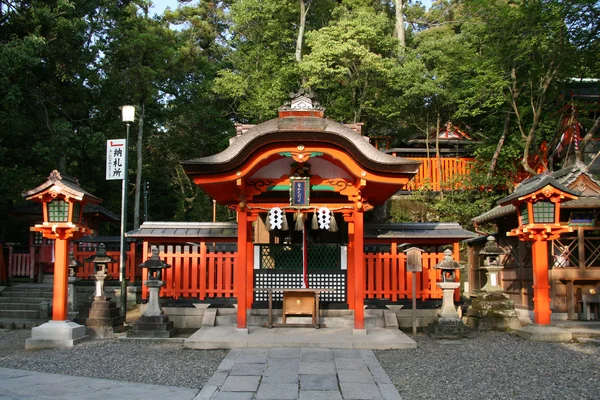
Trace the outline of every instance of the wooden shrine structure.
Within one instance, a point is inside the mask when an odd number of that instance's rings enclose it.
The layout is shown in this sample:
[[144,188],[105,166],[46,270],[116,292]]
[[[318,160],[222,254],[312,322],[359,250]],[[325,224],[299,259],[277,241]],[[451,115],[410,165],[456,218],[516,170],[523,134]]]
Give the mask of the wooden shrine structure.
[[[239,125],[237,135],[227,149],[216,155],[180,162],[188,176],[218,203],[234,209],[237,214],[237,238],[236,267],[233,272],[234,290],[237,300],[237,327],[245,329],[247,325],[247,311],[255,300],[253,286],[267,285],[278,288],[270,276],[256,277],[254,271],[256,264],[270,259],[274,269],[283,261],[282,254],[293,254],[292,249],[300,243],[316,248],[323,242],[347,243],[346,249],[340,249],[340,260],[347,269],[346,281],[340,294],[354,314],[354,329],[364,330],[364,303],[367,296],[365,282],[369,280],[365,255],[365,228],[364,213],[381,204],[406,185],[418,171],[421,162],[388,155],[376,150],[360,132],[360,126],[340,124],[324,118],[324,110],[312,99],[310,93],[301,92],[293,96],[291,103],[279,109],[279,117],[255,126]],[[253,223],[275,227],[270,233],[264,250],[255,251],[253,240]],[[325,219],[330,223],[322,226],[338,225],[339,230],[309,229],[307,225],[315,225],[316,214],[320,215],[318,225]],[[332,276],[316,284],[321,286],[335,281],[338,277]],[[391,274],[386,284],[383,275],[380,279],[381,290],[393,280]],[[303,285],[313,286],[304,270]],[[323,256],[322,263],[335,263],[334,259]],[[397,243],[389,249],[397,258]],[[301,263],[305,255],[298,255],[297,262]]]
[[[600,182],[594,178],[582,162],[550,174],[556,181],[569,189],[580,193],[579,198],[560,204],[560,223],[571,229],[550,240],[548,248],[549,266],[548,274],[550,303],[553,317],[572,320],[583,319],[598,319],[600,308],[600,298],[597,294],[600,290],[600,228],[597,218],[600,207]],[[515,303],[516,308],[525,311],[532,311],[534,307],[534,297],[533,247],[530,242],[524,242],[505,234],[518,227],[517,209],[512,205],[500,205],[472,219],[477,231],[482,224],[496,224],[498,244],[509,251],[502,262],[504,266],[501,281],[504,291]],[[486,235],[467,240],[468,248],[469,282],[469,294],[476,295],[485,282],[484,270],[481,266],[481,260],[479,253],[485,242]]]

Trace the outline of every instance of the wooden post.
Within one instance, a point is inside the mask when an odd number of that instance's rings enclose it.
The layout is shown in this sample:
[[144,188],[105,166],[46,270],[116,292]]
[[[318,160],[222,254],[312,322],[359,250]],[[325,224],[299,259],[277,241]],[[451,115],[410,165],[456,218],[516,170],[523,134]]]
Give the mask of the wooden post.
[[549,295],[548,264],[548,246],[547,241],[537,240],[532,243],[533,278],[534,300],[534,323],[542,325],[549,325],[551,320],[550,300]]
[[55,239],[55,257],[54,274],[53,293],[52,316],[53,321],[67,321],[68,303],[67,295],[68,287],[68,275],[67,271],[68,267],[68,240],[64,239]]
[[364,269],[364,235],[363,214],[362,210],[355,210],[354,215],[354,284],[355,282],[354,291],[354,329],[364,330],[364,292],[365,288]]
[[238,221],[238,241],[237,245],[238,253],[238,261],[235,273],[235,289],[237,300],[238,309],[237,310],[237,329],[246,329],[247,325],[246,308],[247,300],[246,296],[247,284],[247,255],[248,232],[247,225],[248,217],[246,211],[238,209],[237,213]]
[[347,259],[347,294],[346,292],[348,306],[350,310],[354,310],[354,290],[355,284],[354,280],[355,274],[355,259],[354,255],[355,251],[354,230],[354,222],[348,222],[348,236]]

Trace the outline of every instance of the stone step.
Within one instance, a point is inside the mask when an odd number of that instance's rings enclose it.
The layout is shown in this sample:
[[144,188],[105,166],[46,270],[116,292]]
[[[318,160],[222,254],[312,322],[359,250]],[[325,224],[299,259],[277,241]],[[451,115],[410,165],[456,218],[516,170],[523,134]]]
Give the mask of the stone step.
[[0,318],[8,318],[31,319],[40,319],[40,314],[39,310],[0,310]]
[[2,297],[10,297],[15,298],[13,297],[26,298],[32,297],[41,298],[39,297],[46,298],[52,298],[53,296],[53,292],[51,291],[24,291],[20,290],[22,291],[3,291],[2,293]]
[[574,321],[568,320],[570,321],[552,321],[552,325],[565,329],[600,329],[600,321]]
[[37,319],[17,318],[0,318],[0,329],[30,329],[38,326],[44,323],[48,322],[48,319],[43,319],[35,318]]
[[29,292],[42,291],[48,291],[52,292],[53,288],[54,287],[50,285],[32,284],[20,284],[18,285],[10,286],[6,287],[4,291],[6,292],[17,291],[25,291]]
[[572,333],[573,338],[600,338],[600,328],[567,328],[566,330]]
[[0,304],[14,303],[33,304],[39,304],[44,302],[48,302],[52,300],[52,297],[24,297],[26,298],[20,297],[0,297]]
[[39,307],[39,303],[19,303],[15,302],[13,303],[0,303],[0,310],[34,310],[39,311],[40,305]]

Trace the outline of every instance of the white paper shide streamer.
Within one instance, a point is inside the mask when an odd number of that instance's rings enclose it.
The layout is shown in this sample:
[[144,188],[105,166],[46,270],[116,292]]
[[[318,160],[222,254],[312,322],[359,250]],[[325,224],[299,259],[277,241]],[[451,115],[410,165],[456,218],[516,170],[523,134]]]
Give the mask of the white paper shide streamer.
[[282,230],[283,218],[283,211],[278,207],[273,207],[275,208],[270,209],[268,214],[269,216],[269,220],[270,228],[271,230],[276,229]]
[[318,217],[319,228],[322,229],[328,229],[330,228],[331,220],[331,212],[327,207],[323,207],[318,209],[317,213]]

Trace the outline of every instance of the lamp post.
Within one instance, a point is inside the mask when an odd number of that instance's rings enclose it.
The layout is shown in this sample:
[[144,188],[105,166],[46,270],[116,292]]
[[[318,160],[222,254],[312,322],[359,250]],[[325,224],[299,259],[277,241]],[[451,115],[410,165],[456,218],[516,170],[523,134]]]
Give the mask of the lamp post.
[[561,233],[572,231],[573,229],[560,223],[560,203],[578,198],[580,193],[561,184],[550,175],[539,175],[522,182],[512,194],[497,201],[499,205],[514,205],[518,214],[518,227],[508,232],[506,236],[516,236],[522,241],[532,242],[533,295],[534,303],[534,323],[538,325],[549,325],[551,321],[551,316],[549,292],[548,265],[548,240],[553,240],[559,237]]
[[23,193],[25,199],[43,203],[43,223],[35,225],[31,230],[39,232],[46,238],[55,240],[54,251],[55,257],[52,314],[52,321],[32,329],[32,337],[26,341],[26,348],[63,347],[69,347],[86,338],[85,328],[68,320],[68,254],[69,240],[79,238],[92,232],[83,219],[83,209],[87,203],[99,204],[102,200],[86,191],[81,187],[76,179],[62,175],[55,169],[49,176],[47,181],[35,188]]
[[126,264],[126,244],[125,235],[127,223],[127,198],[128,176],[128,160],[129,138],[130,125],[135,120],[135,106],[126,105],[121,107],[122,115],[122,120],[126,125],[126,143],[124,153],[124,178],[122,181],[122,199],[121,222],[121,239],[120,246],[119,269],[119,276],[121,289],[120,304],[120,312],[122,316],[126,316],[127,304],[127,282],[125,270]]

